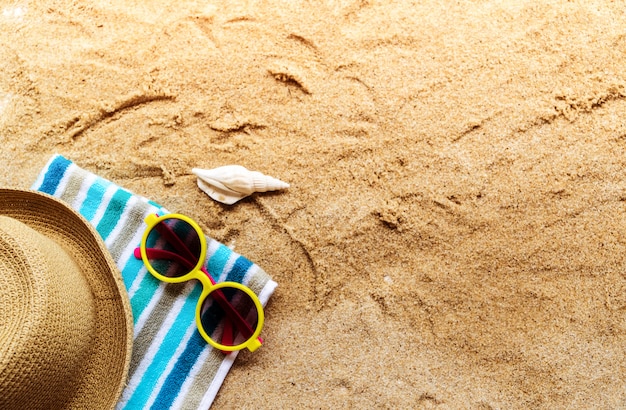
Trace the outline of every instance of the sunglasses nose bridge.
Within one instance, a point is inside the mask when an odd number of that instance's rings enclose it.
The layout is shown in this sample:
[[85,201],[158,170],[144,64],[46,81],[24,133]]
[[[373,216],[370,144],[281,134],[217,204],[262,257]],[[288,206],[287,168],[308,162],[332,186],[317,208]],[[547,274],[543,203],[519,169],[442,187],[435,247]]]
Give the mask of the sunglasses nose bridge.
[[202,271],[202,270],[198,269],[196,272],[195,277],[201,284],[203,288],[203,290],[201,299],[204,299],[204,296],[208,295],[211,291],[215,285],[212,282],[211,278],[208,277],[209,274]]

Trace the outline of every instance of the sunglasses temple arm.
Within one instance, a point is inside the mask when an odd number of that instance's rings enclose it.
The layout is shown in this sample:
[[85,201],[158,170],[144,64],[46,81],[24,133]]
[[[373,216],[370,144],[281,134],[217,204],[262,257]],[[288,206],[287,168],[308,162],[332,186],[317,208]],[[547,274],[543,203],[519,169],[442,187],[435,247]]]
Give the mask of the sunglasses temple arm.
[[[187,268],[191,270],[194,266],[188,259],[184,258],[176,253],[165,250],[153,248],[146,248],[146,254],[149,259],[160,259],[173,261],[179,263]],[[140,247],[136,247],[134,251],[134,256],[138,259],[142,259]]]
[[[240,330],[244,337],[249,338],[254,332],[250,326],[241,315],[226,298],[222,291],[219,289],[215,291],[215,299],[228,316],[231,321],[233,321]],[[171,260],[180,263],[190,269],[191,269],[195,266],[188,260],[177,254],[166,250],[151,248],[146,248],[146,252],[149,259],[160,259]],[[207,276],[214,286],[215,282],[211,276],[203,266],[201,269]],[[136,258],[141,259],[140,248],[135,248],[134,255]],[[262,342],[261,338],[257,339]]]
[[[222,337],[221,344],[228,346],[232,346],[234,343],[234,337],[232,325],[232,321],[230,320],[225,320],[223,326],[223,332]],[[223,351],[223,353],[227,354],[231,352],[229,352]]]
[[155,228],[169,243],[173,245],[173,246],[178,252],[182,254],[186,261],[191,261],[197,259],[176,233],[168,226],[164,223],[158,223]]

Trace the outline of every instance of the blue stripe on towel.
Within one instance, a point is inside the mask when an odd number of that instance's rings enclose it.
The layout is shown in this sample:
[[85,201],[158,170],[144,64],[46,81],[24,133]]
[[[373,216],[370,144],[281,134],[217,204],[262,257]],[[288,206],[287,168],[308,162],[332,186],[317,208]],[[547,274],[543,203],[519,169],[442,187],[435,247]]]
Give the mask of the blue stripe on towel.
[[[201,286],[195,286],[192,292],[186,297],[178,315],[175,317],[171,327],[161,341],[157,341],[160,345],[157,352],[148,368],[142,378],[141,382],[125,406],[128,408],[142,408],[144,407],[165,369],[169,361],[174,355],[190,324],[195,320],[195,306],[201,293]],[[194,364],[198,357],[193,357]],[[185,377],[186,373],[181,377]]]
[[197,330],[195,330],[184,351],[177,361],[174,367],[168,376],[151,409],[162,409],[169,408],[178,395],[187,376],[190,372],[192,368],[197,362],[198,358],[207,344]]
[[41,185],[38,189],[43,192],[53,195],[55,193],[59,183],[68,168],[72,162],[64,157],[56,156],[50,163],[44,179]]
[[239,283],[243,282],[244,277],[252,265],[252,262],[243,256],[239,256],[236,261],[230,272],[228,272],[226,279],[228,281],[239,282]]

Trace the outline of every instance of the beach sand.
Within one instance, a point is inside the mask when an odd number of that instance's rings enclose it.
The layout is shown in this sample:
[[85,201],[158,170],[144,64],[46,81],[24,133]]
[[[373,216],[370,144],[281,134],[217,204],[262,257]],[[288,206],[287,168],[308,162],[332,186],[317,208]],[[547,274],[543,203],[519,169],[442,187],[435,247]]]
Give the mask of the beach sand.
[[[279,284],[266,309],[265,346],[255,353],[241,352],[212,408],[308,408],[577,409],[626,407],[626,174],[626,4],[622,1],[474,1],[470,2],[278,1],[112,1],[0,1],[0,186],[28,188],[54,152],[63,155],[85,168],[198,221],[206,233],[262,266]],[[198,189],[192,167],[210,168],[236,163],[291,183],[289,190],[254,195],[232,206],[218,204]]]

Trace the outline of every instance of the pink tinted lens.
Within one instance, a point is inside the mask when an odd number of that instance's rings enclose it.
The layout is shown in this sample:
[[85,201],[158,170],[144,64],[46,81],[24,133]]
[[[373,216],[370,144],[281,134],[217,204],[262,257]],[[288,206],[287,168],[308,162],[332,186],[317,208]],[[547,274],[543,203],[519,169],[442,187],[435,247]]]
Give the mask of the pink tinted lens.
[[200,239],[197,231],[187,222],[176,218],[168,218],[158,223],[150,232],[147,238],[146,247],[158,250],[155,252],[148,252],[148,259],[151,265],[159,274],[169,277],[180,277],[190,272],[197,265],[201,252],[201,248]]
[[247,293],[235,288],[229,287],[225,287],[213,291],[206,297],[202,304],[201,311],[201,321],[204,331],[216,342],[223,345],[230,346],[240,344],[249,339],[257,328],[258,320],[258,311],[252,299]]

